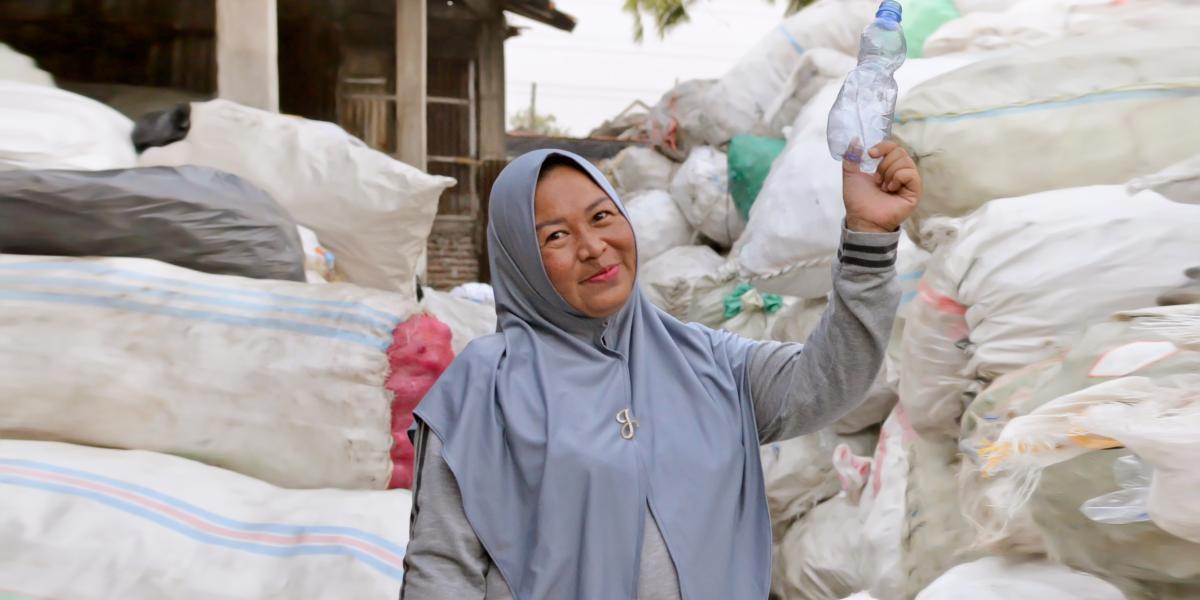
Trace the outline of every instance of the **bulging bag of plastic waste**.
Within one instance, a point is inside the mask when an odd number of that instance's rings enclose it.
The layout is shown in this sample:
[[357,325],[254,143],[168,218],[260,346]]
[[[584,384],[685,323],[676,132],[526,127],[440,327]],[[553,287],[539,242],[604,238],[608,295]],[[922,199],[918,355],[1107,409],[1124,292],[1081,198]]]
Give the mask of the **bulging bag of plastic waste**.
[[[960,216],[992,200],[1044,191],[1092,185],[1124,183],[1132,177],[1153,173],[1200,151],[1200,73],[1193,66],[1200,63],[1200,39],[1194,28],[1127,33],[1117,36],[1089,36],[1067,39],[1031,48],[1002,53],[920,85],[900,98],[893,135],[913,152],[924,181],[924,195],[916,215],[922,219],[935,215]],[[1055,148],[1054,168],[1047,168],[1045,153],[1010,149]]]
[[657,104],[650,110],[643,126],[646,136],[657,149],[672,160],[680,162],[685,160],[694,146],[706,144],[704,135],[710,126],[704,102],[706,93],[714,86],[716,80],[689,80],[681,83],[664,94]]
[[[773,122],[781,127],[790,122],[809,97],[821,87],[810,80],[826,81],[843,76],[853,65],[848,57],[856,52],[859,33],[870,22],[877,4],[876,0],[820,0],[792,15],[770,31],[749,51],[707,92],[704,103],[707,122],[703,133],[706,143],[719,146],[738,134],[778,135],[778,130],[770,131],[768,124]],[[779,110],[793,98],[791,112]]]
[[451,292],[444,292],[429,288],[424,288],[420,304],[423,310],[450,328],[452,336],[452,346],[455,354],[459,353],[474,339],[496,332],[497,315],[494,304],[483,303],[456,296]]
[[707,278],[717,277],[724,279],[719,273],[726,269],[726,260],[709,247],[696,245],[676,247],[650,260],[640,268],[638,275],[639,284],[652,302],[660,308],[679,319],[686,319],[693,297],[697,292],[697,286]]
[[0,80],[0,128],[0,170],[25,169],[69,169],[100,170],[136,167],[137,157],[130,139],[133,124],[129,119],[110,107],[89,98],[51,86],[17,81]]
[[112,256],[150,258],[199,271],[264,279],[305,281],[305,252],[294,220],[263,190],[234,175],[201,166],[135,168],[106,171],[0,171],[0,253],[71,256]]
[[[1080,36],[1102,37],[1133,32],[1191,28],[1200,27],[1200,6],[1193,2],[1174,0],[1140,0],[1136,2],[1083,0],[955,0],[964,17],[944,23],[925,39],[924,48],[925,56],[938,56],[966,52],[1003,50],[1037,46],[1065,38]],[[993,4],[990,10],[979,11],[967,6]]]
[[833,461],[834,449],[840,446],[855,454],[869,454],[873,449],[878,437],[872,431],[843,437],[825,429],[815,433],[762,445],[760,453],[768,504],[771,514],[775,541],[779,543],[790,526],[822,502],[837,495],[841,490],[838,474],[835,470]]
[[1093,575],[1045,561],[1030,561],[1010,560],[999,557],[986,557],[951,569],[916,596],[916,600],[995,600],[1034,599],[1125,600],[1126,596],[1115,586]]
[[975,530],[974,545],[990,554],[1010,556],[1045,556],[1046,544],[1030,512],[1026,510],[1011,511],[1007,509],[1016,504],[1015,498],[1021,491],[1015,479],[1000,476],[986,477],[981,471],[982,462],[979,458],[979,451],[993,443],[1006,423],[1013,417],[1031,412],[1035,391],[1047,378],[1056,376],[1062,364],[1062,357],[1055,357],[1025,367],[997,378],[972,401],[962,417],[961,436],[958,443],[963,457],[958,469],[958,501],[963,515]]
[[754,136],[746,134],[739,134],[730,141],[727,152],[729,176],[729,190],[738,211],[744,220],[749,218],[750,210],[760,191],[774,161],[783,151],[786,145],[786,140],[777,138]]
[[652,148],[637,146],[631,146],[624,149],[611,159],[609,166],[613,174],[615,186],[620,193],[625,194],[654,190],[666,190],[670,185],[673,176],[678,166],[669,158]]
[[668,192],[661,190],[649,190],[624,197],[624,204],[638,243],[637,252],[638,263],[642,264],[657,257],[670,249],[691,243],[694,236],[694,230],[679,207]]
[[280,488],[239,474],[167,454],[91,447],[51,442],[0,440],[0,586],[6,598],[51,598],[148,600],[166,598],[216,598],[242,600],[302,596],[306,598],[397,598],[402,584],[412,496],[408,490],[297,490]]
[[[1089,327],[1058,366],[1030,367],[1025,376],[1033,382],[1031,387],[1012,380],[1009,393],[984,392],[972,406],[970,419],[964,419],[964,450],[976,477],[1000,493],[987,495],[992,514],[978,524],[1002,535],[1014,523],[1033,524],[1047,553],[1066,565],[1101,575],[1134,597],[1191,598],[1200,594],[1200,545],[1186,539],[1197,520],[1195,508],[1194,430],[1200,384],[1200,305],[1131,310]],[[1126,479],[1120,465],[1134,455],[1152,468],[1150,495],[1159,494],[1163,502],[1147,501],[1146,519],[1133,518],[1120,525],[1098,522],[1085,513],[1087,504],[1121,490]],[[968,514],[980,514],[967,503]]]
[[[1200,212],[1190,206],[1174,203],[1148,191],[1130,197],[1123,186],[1097,186],[1054,191],[993,201],[963,220],[955,241],[938,247],[929,261],[912,313],[905,323],[903,339],[905,359],[899,395],[920,435],[953,439],[959,435],[959,419],[971,397],[997,376],[1064,352],[1081,328],[1114,312],[1153,305],[1157,295],[1186,281],[1185,271],[1200,254]],[[1156,243],[1147,244],[1144,236],[1153,231]]]
[[746,224],[737,210],[729,190],[729,167],[726,154],[710,146],[700,146],[693,148],[687,159],[673,175],[670,187],[671,195],[692,227],[722,247],[731,247],[742,233]]

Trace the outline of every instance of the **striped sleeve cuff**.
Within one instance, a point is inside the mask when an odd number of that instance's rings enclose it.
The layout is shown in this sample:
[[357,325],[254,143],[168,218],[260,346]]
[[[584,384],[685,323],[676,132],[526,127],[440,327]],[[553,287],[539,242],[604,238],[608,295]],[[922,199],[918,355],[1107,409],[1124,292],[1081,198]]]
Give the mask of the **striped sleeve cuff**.
[[870,233],[849,231],[843,223],[841,243],[838,254],[838,258],[843,267],[850,267],[855,270],[867,272],[882,272],[893,268],[895,264],[901,231],[886,233]]

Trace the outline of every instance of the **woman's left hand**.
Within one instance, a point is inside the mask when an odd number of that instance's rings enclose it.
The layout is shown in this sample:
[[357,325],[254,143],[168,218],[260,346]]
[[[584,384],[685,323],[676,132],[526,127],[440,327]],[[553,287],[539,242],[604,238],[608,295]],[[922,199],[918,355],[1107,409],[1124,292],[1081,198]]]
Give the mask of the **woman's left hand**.
[[849,230],[861,232],[895,232],[918,205],[922,192],[922,182],[914,161],[900,145],[892,141],[884,141],[869,150],[869,155],[874,158],[882,157],[875,174],[862,173],[857,163],[843,161],[843,198],[846,210],[846,225]]

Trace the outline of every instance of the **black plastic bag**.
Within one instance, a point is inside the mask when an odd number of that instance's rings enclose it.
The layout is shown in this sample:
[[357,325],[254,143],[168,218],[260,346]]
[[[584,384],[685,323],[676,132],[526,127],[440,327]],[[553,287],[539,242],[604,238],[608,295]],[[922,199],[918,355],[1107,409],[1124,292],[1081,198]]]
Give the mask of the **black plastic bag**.
[[186,166],[178,167],[154,167],[101,171],[42,170],[0,172],[0,253],[70,256],[113,256],[150,258],[199,271],[264,279],[305,281],[305,256],[296,225],[290,215],[262,190],[235,175],[206,167]]
[[131,137],[135,149],[139,154],[148,148],[167,145],[185,138],[190,128],[190,103],[182,103],[171,109],[155,111],[145,114],[136,121]]

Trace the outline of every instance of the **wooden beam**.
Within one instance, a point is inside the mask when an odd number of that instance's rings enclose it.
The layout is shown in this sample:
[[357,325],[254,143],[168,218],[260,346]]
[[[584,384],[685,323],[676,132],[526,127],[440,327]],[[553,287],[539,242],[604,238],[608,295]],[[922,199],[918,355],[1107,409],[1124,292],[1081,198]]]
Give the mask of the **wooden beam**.
[[483,19],[490,19],[501,12],[499,0],[461,0],[471,11],[475,13],[478,18]]
[[478,45],[479,83],[479,156],[481,160],[503,160],[506,155],[505,61],[504,46],[506,31],[506,22],[502,12],[497,7],[492,17],[483,21]]
[[423,170],[427,169],[426,93],[427,85],[427,0],[396,0],[396,88],[397,159]]
[[218,96],[249,106],[275,112],[279,109],[277,8],[275,0],[216,0],[216,29]]

